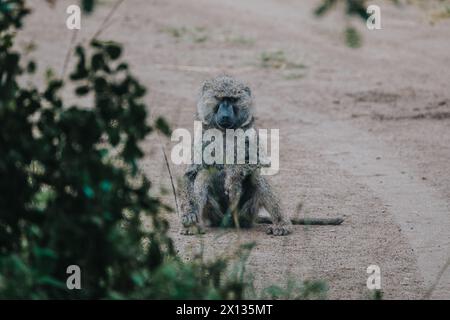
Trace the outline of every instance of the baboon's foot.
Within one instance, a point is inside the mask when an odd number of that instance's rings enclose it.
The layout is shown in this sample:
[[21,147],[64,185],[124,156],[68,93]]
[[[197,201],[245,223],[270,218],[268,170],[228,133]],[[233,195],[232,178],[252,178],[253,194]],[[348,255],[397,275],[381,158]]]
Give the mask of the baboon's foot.
[[198,222],[198,218],[196,213],[194,212],[190,212],[183,214],[181,218],[182,225],[186,228],[196,225]]
[[183,227],[180,233],[183,235],[193,235],[204,234],[205,232],[204,228],[201,227],[197,225],[192,225],[188,227]]
[[281,236],[288,235],[291,231],[290,232],[290,227],[287,225],[271,225],[267,227],[266,232],[267,234],[277,236]]

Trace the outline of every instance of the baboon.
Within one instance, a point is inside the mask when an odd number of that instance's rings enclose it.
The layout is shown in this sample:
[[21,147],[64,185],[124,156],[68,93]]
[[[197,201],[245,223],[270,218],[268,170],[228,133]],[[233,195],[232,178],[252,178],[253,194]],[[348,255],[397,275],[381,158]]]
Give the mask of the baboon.
[[[261,207],[265,208],[271,216],[272,225],[267,228],[267,233],[279,236],[286,235],[290,232],[291,222],[283,216],[280,202],[264,177],[260,173],[260,166],[249,164],[221,164],[205,165],[193,164],[187,170],[181,181],[179,192],[182,215],[183,234],[192,234],[203,231],[205,225],[216,226],[237,226],[243,228],[248,228],[252,226]],[[215,128],[221,131],[225,137],[226,129],[241,129],[246,130],[253,127],[254,121],[253,101],[250,89],[241,82],[229,76],[222,75],[207,81],[203,85],[197,107],[196,119],[203,123],[203,129]]]
[[[283,215],[281,204],[265,177],[260,174],[261,165],[247,163],[248,157],[246,145],[245,164],[194,164],[190,165],[181,179],[179,187],[180,206],[182,211],[181,220],[183,227],[183,234],[203,233],[205,225],[214,226],[233,226],[243,228],[250,228],[258,219],[258,212],[263,206],[270,215],[270,219],[260,219],[261,223],[269,224],[266,229],[268,234],[282,236],[290,233],[291,221]],[[204,82],[197,105],[196,119],[203,123],[203,129],[218,129],[222,133],[224,143],[227,129],[241,129],[246,130],[254,127],[254,110],[252,94],[250,88],[239,81],[229,76],[223,75]],[[324,219],[302,219],[293,221],[296,224],[338,224],[343,221],[331,221]]]

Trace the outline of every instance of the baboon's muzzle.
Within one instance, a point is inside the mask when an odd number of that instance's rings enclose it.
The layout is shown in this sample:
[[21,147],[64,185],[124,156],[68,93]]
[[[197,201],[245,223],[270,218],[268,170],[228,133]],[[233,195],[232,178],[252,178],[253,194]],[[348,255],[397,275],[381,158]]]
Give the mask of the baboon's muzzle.
[[219,126],[226,129],[229,129],[234,127],[236,121],[236,117],[234,111],[232,103],[231,104],[228,100],[224,100],[220,103],[216,116],[216,121]]

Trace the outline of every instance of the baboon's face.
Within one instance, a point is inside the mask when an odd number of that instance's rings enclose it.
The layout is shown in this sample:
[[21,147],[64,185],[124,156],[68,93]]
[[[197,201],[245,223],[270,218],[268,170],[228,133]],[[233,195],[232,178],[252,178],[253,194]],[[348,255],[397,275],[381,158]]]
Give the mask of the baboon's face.
[[240,82],[228,76],[221,76],[205,82],[198,105],[198,116],[204,123],[222,130],[240,128],[250,123],[253,119],[252,100],[250,89]]

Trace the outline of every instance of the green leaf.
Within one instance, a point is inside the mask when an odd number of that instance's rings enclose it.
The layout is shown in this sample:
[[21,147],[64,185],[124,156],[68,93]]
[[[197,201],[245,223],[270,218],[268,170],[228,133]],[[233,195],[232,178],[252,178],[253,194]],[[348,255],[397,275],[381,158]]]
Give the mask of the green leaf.
[[96,71],[104,68],[106,64],[102,53],[97,53],[95,54],[94,54],[91,60],[91,66],[94,71]]
[[88,74],[88,69],[87,71],[86,64],[84,48],[80,46],[76,46],[75,53],[78,57],[78,62],[75,69],[70,75],[70,79],[73,80],[79,80],[87,78]]
[[323,0],[323,2],[314,10],[314,14],[318,16],[322,16],[328,12],[336,3],[336,0]]
[[143,287],[145,283],[145,277],[141,274],[138,272],[134,272],[131,276],[132,281],[139,287]]
[[53,249],[36,246],[33,249],[34,254],[38,257],[43,257],[55,259],[59,256],[52,250]]
[[108,86],[108,84],[105,78],[101,77],[96,77],[94,81],[94,88],[96,92],[101,92],[106,90]]
[[166,136],[170,136],[171,134],[171,130],[167,122],[164,118],[160,117],[159,116],[155,122],[155,127]]
[[61,289],[67,289],[66,284],[50,276],[43,276],[37,279],[38,284],[43,285],[47,285]]
[[31,74],[35,73],[36,69],[36,63],[34,61],[30,61],[27,66],[27,72]]
[[87,85],[83,85],[85,86],[80,86],[76,88],[75,93],[79,96],[83,96],[88,94],[90,90],[90,87]]
[[81,5],[82,3],[82,10],[87,13],[92,13],[94,9],[95,5],[95,1],[93,0],[82,0]]
[[100,187],[102,191],[107,192],[111,191],[112,187],[112,183],[111,185],[110,181],[105,180],[101,182]]
[[112,60],[116,60],[117,59],[121,56],[122,50],[121,46],[117,44],[113,43],[108,43],[105,49],[107,53]]
[[95,194],[94,190],[89,186],[85,186],[83,189],[83,191],[87,198],[91,199],[94,198]]

